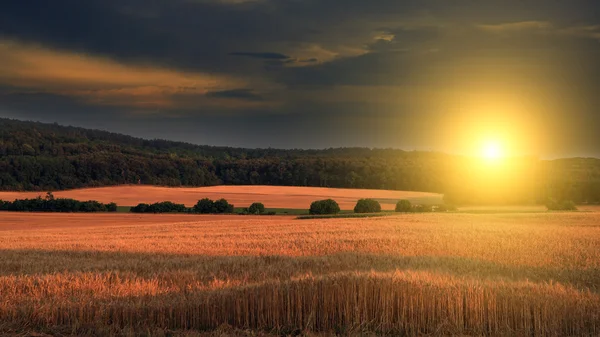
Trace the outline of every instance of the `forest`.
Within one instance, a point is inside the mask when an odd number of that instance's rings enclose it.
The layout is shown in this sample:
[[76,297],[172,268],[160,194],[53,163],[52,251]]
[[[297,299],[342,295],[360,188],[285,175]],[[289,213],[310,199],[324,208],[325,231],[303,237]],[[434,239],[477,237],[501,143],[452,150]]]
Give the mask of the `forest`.
[[361,148],[334,148],[318,150],[292,149],[254,149],[208,146],[157,139],[149,140],[103,131],[35,122],[0,119],[0,190],[47,191],[124,184],[139,184],[175,186],[248,185],[276,185],[407,190],[443,193],[448,201],[454,203],[543,203],[550,198],[584,203],[600,202],[600,158],[573,158],[553,160],[540,160],[536,158],[516,158],[511,160],[511,174],[496,177],[474,172],[474,158],[435,152]]

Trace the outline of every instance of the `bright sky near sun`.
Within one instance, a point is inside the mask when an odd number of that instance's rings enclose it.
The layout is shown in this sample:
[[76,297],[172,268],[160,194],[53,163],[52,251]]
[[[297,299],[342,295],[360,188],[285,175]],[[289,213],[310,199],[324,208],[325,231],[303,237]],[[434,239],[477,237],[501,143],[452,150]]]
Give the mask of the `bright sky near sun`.
[[489,160],[497,160],[501,159],[504,155],[503,149],[500,143],[496,141],[489,141],[483,144],[482,153],[483,157]]

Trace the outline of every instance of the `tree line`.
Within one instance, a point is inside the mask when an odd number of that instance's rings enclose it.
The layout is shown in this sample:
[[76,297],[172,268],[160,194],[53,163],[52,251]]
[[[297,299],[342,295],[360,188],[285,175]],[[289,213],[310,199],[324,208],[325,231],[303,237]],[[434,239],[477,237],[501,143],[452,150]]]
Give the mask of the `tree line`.
[[17,199],[13,201],[6,201],[0,200],[0,211],[8,211],[41,212],[117,212],[117,205],[113,203],[104,204],[94,200],[86,201],[79,201],[74,199],[64,198],[56,198],[49,192],[45,198],[38,197],[33,199]]
[[131,208],[129,212],[138,213],[186,213],[209,214],[217,214],[234,213],[234,205],[229,203],[226,199],[221,199],[214,201],[208,198],[205,198],[198,201],[193,207],[189,208],[183,204],[179,204],[168,201],[159,202],[151,204],[141,203],[136,206]]
[[0,189],[40,191],[127,184],[140,184],[170,186],[257,185],[305,186],[405,190],[444,193],[450,203],[494,203],[529,202],[545,203],[548,199],[571,200],[578,202],[600,202],[600,159],[578,158],[547,161],[526,159],[513,176],[501,184],[488,184],[491,179],[483,175],[479,182],[471,170],[470,159],[442,153],[388,149],[348,148],[309,150],[252,149],[205,146],[162,140],[147,140],[103,131],[39,123],[0,119]]

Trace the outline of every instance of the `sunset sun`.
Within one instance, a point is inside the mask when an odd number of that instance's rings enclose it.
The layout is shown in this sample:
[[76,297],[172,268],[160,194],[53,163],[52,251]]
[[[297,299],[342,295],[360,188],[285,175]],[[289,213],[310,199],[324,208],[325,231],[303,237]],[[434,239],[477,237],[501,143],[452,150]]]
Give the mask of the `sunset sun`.
[[489,142],[484,143],[482,147],[482,151],[481,153],[483,157],[484,158],[490,161],[495,161],[499,160],[504,157],[505,153],[503,148],[500,142],[496,141],[487,141]]

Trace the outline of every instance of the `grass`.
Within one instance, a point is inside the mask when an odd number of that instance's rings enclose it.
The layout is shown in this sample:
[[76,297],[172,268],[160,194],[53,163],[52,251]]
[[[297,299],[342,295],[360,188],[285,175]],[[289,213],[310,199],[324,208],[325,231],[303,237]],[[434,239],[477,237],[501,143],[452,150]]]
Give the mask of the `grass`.
[[134,206],[117,206],[117,212],[120,213],[129,213],[131,209]]
[[11,332],[83,335],[195,333],[222,331],[285,334],[310,333],[353,335],[372,333],[398,335],[596,335],[600,334],[600,213],[563,213],[481,214],[447,213],[402,214],[378,218],[296,220],[289,217],[211,216],[108,214],[52,214],[8,213],[0,219],[0,335]]

